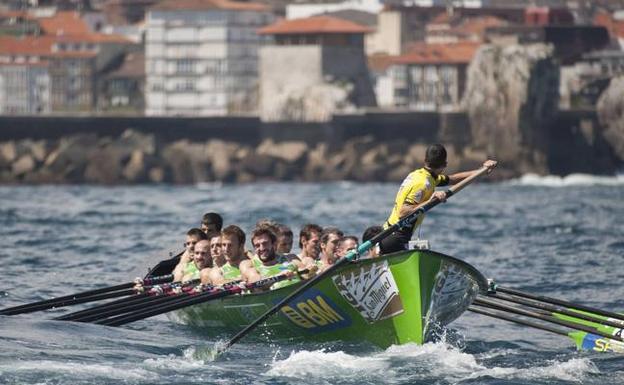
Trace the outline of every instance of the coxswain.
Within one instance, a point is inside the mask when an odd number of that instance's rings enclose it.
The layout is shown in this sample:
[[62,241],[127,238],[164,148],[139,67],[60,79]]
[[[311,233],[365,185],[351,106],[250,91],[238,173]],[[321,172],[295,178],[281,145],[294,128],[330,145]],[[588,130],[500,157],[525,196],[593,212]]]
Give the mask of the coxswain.
[[[424,162],[424,167],[412,171],[403,181],[396,195],[395,203],[390,215],[384,225],[384,230],[395,224],[401,219],[415,212],[420,205],[435,197],[444,203],[447,197],[444,191],[435,191],[435,187],[455,184],[472,175],[476,170],[462,172],[450,175],[443,174],[447,164],[447,152],[442,144],[434,144],[427,147]],[[410,226],[402,228],[394,232],[380,242],[380,250],[382,254],[405,250],[415,230],[422,222],[425,215],[420,215],[418,219]],[[487,168],[489,174],[496,167],[497,162],[493,160],[486,160],[482,165]]]

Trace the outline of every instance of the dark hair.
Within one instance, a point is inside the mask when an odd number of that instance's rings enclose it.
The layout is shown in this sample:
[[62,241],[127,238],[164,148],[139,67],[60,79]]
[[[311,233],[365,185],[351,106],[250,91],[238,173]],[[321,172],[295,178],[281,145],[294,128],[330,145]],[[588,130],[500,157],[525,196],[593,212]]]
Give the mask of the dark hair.
[[447,153],[445,147],[441,144],[432,144],[426,149],[425,162],[426,165],[432,168],[438,168],[446,166],[447,157]]
[[222,230],[222,235],[233,236],[237,238],[239,242],[239,245],[244,245],[246,240],[246,237],[244,231],[239,227],[235,225],[229,225]]
[[322,233],[321,236],[321,243],[325,243],[326,244],[331,234],[335,234],[340,238],[344,236],[344,234],[341,230],[336,227],[328,227],[324,228]]
[[217,227],[217,231],[221,231],[223,223],[223,219],[222,218],[218,213],[210,212],[205,214],[204,214],[202,218],[202,224],[204,225],[215,224]]
[[270,227],[266,226],[261,226],[254,229],[251,236],[252,243],[255,238],[261,236],[266,235],[270,238],[272,243],[275,244],[277,240],[277,237]]
[[278,231],[276,235],[279,237],[284,236],[288,237],[293,238],[293,233],[291,229],[287,226],[283,224],[279,224],[277,225]]
[[359,241],[357,237],[352,235],[346,235],[348,236],[341,237],[338,242],[337,247],[339,247],[346,241],[350,239],[352,240],[357,244],[355,245],[359,245]]
[[307,240],[311,238],[313,232],[314,233],[315,232],[319,234],[319,236],[322,234],[323,230],[319,225],[315,224],[305,224],[300,231],[299,238],[299,247],[303,247],[302,240],[304,238]]
[[369,226],[364,232],[362,236],[362,241],[365,242],[371,239],[383,231],[383,227],[378,225],[372,225],[374,226]]
[[263,228],[268,228],[272,233],[277,234],[279,230],[278,225],[275,221],[272,220],[267,218],[264,218],[257,221],[255,227],[256,229]]
[[192,228],[187,232],[187,236],[195,237],[199,239],[200,240],[206,240],[207,238],[206,234],[200,229],[198,228]]

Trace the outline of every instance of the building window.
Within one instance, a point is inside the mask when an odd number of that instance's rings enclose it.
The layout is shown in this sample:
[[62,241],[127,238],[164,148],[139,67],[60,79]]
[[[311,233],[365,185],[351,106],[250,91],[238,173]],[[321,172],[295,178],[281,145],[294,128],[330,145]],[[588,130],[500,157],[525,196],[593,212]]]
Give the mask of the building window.
[[176,73],[181,74],[190,74],[195,72],[195,63],[193,60],[189,59],[180,59],[175,61],[176,69]]

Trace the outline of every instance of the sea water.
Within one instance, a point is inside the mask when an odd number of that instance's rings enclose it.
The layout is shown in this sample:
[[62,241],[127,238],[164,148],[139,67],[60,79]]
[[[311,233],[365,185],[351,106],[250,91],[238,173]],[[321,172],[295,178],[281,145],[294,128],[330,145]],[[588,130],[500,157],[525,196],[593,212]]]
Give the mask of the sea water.
[[[417,345],[394,346],[384,350],[360,343],[291,343],[280,341],[241,341],[214,362],[210,353],[220,341],[203,337],[198,331],[160,316],[117,328],[49,320],[67,311],[60,309],[17,316],[0,316],[0,384],[459,384],[624,384],[624,359],[622,355],[576,351],[570,339],[468,313],[453,323],[439,342]],[[125,282],[144,273],[171,252],[181,251],[187,229],[198,225],[203,212],[216,211],[223,214],[226,224],[235,223],[249,231],[258,219],[269,218],[291,226],[296,234],[303,223],[337,226],[358,237],[367,226],[382,223],[391,209],[397,184],[330,183],[326,184],[280,183],[228,185],[108,187],[78,186],[0,187],[0,308]],[[429,212],[420,235],[430,241],[432,249],[464,259],[502,285],[616,311],[624,311],[624,178],[575,175],[565,178],[528,176],[510,182],[472,185]]]

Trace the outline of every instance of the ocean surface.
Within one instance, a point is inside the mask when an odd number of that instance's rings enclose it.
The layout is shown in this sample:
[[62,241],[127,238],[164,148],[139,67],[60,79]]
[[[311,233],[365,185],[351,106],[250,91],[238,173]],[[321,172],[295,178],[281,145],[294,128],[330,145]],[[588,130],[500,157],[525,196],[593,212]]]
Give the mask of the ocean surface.
[[[466,313],[449,327],[446,340],[421,346],[405,345],[382,350],[366,345],[340,343],[314,344],[242,341],[214,362],[208,354],[219,341],[206,338],[196,331],[160,316],[118,328],[49,320],[67,311],[60,309],[17,316],[0,316],[0,384],[421,384],[624,384],[624,355],[577,351],[568,338]],[[371,224],[382,224],[390,210],[397,184],[361,184],[344,182],[324,184],[277,184],[111,187],[78,186],[0,187],[0,308],[125,282],[143,274],[171,252],[180,251],[187,229],[197,225],[204,211],[221,211],[227,224],[236,223],[248,231],[259,218],[271,218],[299,230],[300,225],[309,222],[337,226],[358,237]],[[624,177],[598,177],[575,175],[566,178],[526,176],[510,182],[472,185],[430,212],[423,226],[422,237],[429,239],[433,249],[464,259],[501,284],[531,292],[553,296],[611,310],[624,311]]]

